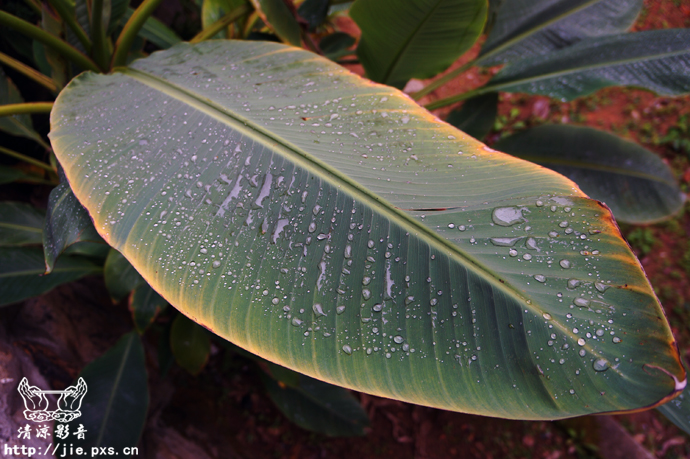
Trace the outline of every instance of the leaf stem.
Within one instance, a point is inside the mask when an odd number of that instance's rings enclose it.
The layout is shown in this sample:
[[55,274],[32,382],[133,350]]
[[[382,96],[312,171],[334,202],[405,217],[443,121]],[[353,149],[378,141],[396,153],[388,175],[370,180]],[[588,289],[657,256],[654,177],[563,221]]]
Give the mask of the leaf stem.
[[10,67],[43,86],[54,93],[57,92],[57,85],[53,80],[34,69],[11,57],[1,52],[0,53],[0,62]]
[[493,88],[489,87],[480,87],[480,88],[460,94],[437,100],[426,105],[425,104],[425,108],[430,111],[450,105],[461,101],[493,91]]
[[161,2],[161,0],[144,0],[138,8],[134,12],[129,19],[122,30],[117,40],[111,62],[111,68],[122,66],[126,66],[127,56],[134,40],[143,26],[146,20],[150,17]]
[[422,89],[410,95],[414,100],[418,100],[440,87],[447,83],[453,79],[467,70],[474,65],[475,60],[471,60],[460,67],[450,72],[438,79],[433,81],[428,85]]
[[68,25],[82,45],[87,53],[91,53],[92,44],[89,38],[81,26],[77,21],[75,16],[66,7],[66,3],[58,0],[49,0],[50,5],[55,9],[64,22]]
[[201,31],[188,42],[193,43],[197,43],[203,41],[212,37],[229,25],[250,11],[248,4],[243,4],[207,27]]
[[15,151],[4,147],[0,146],[0,153],[10,156],[43,169],[50,172],[55,172],[50,165]]
[[0,11],[0,24],[13,29],[38,41],[51,48],[80,67],[91,71],[100,72],[99,67],[89,58],[67,43],[36,26],[3,11]]
[[108,52],[106,44],[105,30],[103,26],[103,20],[102,16],[103,10],[103,0],[93,0],[91,11],[91,38],[93,45],[92,54],[95,61],[100,66],[102,70],[106,71],[109,63],[108,60]]
[[53,102],[30,102],[28,103],[21,103],[0,105],[0,116],[8,116],[22,114],[48,114],[52,110]]

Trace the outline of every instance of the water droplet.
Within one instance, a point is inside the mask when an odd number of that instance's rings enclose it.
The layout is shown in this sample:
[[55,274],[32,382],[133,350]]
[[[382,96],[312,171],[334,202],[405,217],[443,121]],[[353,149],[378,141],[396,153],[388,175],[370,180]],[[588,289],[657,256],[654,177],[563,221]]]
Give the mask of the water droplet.
[[558,233],[554,231],[552,231],[548,233],[549,236],[553,238],[557,237],[558,235]]
[[374,247],[374,243],[375,244],[373,240],[369,240],[367,244],[368,248],[370,248],[370,249]]
[[347,354],[347,355],[351,355],[352,353],[352,348],[348,345],[343,345],[342,348],[343,352]]
[[589,307],[589,306],[591,303],[591,301],[587,299],[579,297],[573,300],[573,304],[579,307]]
[[212,266],[214,268],[219,268],[221,266],[221,262],[217,260],[215,261],[213,261]]
[[382,309],[382,304],[378,303],[374,305],[372,309],[376,312],[380,312]]
[[366,286],[370,284],[372,279],[370,278],[372,277],[365,276],[362,280],[362,285]]
[[532,259],[532,255],[528,253],[527,253],[523,255],[523,259],[528,261]]
[[405,299],[405,305],[407,305],[411,304],[414,300],[414,296],[407,296]]
[[569,279],[567,282],[567,288],[572,290],[573,289],[574,289],[581,285],[581,281],[576,279]]
[[551,315],[547,313],[543,313],[543,318],[547,320],[551,320],[552,316]]
[[599,282],[595,282],[595,286],[596,290],[602,293],[604,293],[610,286],[604,284]]
[[316,224],[315,222],[311,222],[308,227],[308,232],[311,233],[315,232],[316,228]]
[[398,335],[394,337],[394,342],[398,344],[399,344],[403,343],[404,339],[402,336]]
[[292,325],[295,326],[300,327],[303,322],[303,321],[296,317],[293,317],[292,321]]
[[571,268],[571,262],[568,260],[564,259],[559,261],[559,265],[564,269],[568,269]]
[[493,245],[501,247],[511,247],[515,245],[518,240],[523,239],[520,237],[511,238],[507,238],[501,237],[503,238],[490,238],[490,241]]
[[492,215],[492,219],[494,223],[500,226],[511,226],[526,221],[522,214],[523,211],[527,211],[527,209],[514,207],[501,207],[493,210]]
[[536,280],[541,283],[545,283],[546,282],[546,278],[545,276],[540,274],[537,274],[533,276],[535,280]]
[[618,344],[616,343],[620,343],[622,341],[621,338],[617,337],[613,337],[612,342]]
[[327,314],[323,312],[322,305],[318,303],[315,303],[312,308],[314,313],[317,316],[326,316]]
[[569,224],[568,221],[563,221],[559,223],[559,227],[564,228],[566,228],[568,225]]
[[598,372],[602,372],[607,370],[609,367],[608,362],[604,359],[596,359],[593,363],[593,369]]
[[538,250],[537,243],[537,241],[533,238],[528,238],[525,243],[525,247],[528,249],[533,250]]
[[370,299],[371,297],[371,291],[367,289],[363,289],[362,292],[362,297],[366,300]]
[[518,255],[518,251],[514,249],[510,249],[509,251],[509,255],[512,257],[516,257]]
[[336,311],[336,313],[340,315],[341,314],[345,312],[345,306],[343,305],[339,305],[341,306],[337,306]]
[[581,338],[579,340],[578,338],[577,344],[580,346],[584,346],[586,342],[585,339]]
[[536,201],[536,206],[538,207],[542,207],[544,205],[543,201],[539,200]]
[[602,329],[597,329],[595,333],[596,336],[600,337],[604,335],[604,330]]
[[459,225],[458,228],[459,231],[464,231],[466,230],[466,226],[464,225]]

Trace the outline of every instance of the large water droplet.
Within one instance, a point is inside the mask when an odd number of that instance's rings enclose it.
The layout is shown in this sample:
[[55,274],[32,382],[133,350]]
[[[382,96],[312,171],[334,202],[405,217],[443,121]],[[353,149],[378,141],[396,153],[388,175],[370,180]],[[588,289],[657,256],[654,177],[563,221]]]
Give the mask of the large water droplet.
[[559,261],[559,265],[564,269],[568,269],[571,268],[571,262],[568,260],[564,259]]
[[573,304],[579,307],[589,307],[589,306],[591,303],[591,301],[587,299],[578,297],[573,300]]
[[568,289],[574,289],[578,287],[581,283],[581,281],[576,279],[570,279],[567,281],[567,285]]
[[490,241],[493,245],[501,247],[511,247],[515,245],[517,241],[518,241],[523,238],[519,237],[511,238],[507,238],[501,237],[503,238],[490,238]]
[[404,338],[402,336],[398,335],[394,337],[394,342],[398,344],[401,344],[404,340]]
[[541,283],[545,283],[546,282],[546,278],[545,276],[540,274],[537,274],[533,276],[535,280],[536,280]]
[[604,359],[596,359],[593,363],[593,369],[598,372],[602,372],[607,370],[609,367],[608,362]]
[[347,355],[351,355],[352,353],[352,348],[348,345],[343,345],[342,348],[343,352],[347,354]]
[[319,316],[325,316],[328,314],[324,313],[324,312],[321,304],[317,303],[316,302],[313,306],[313,312],[316,314],[317,318]]
[[494,223],[500,226],[511,226],[526,221],[522,214],[523,211],[528,211],[527,209],[514,207],[501,207],[493,210],[492,215],[492,219]]

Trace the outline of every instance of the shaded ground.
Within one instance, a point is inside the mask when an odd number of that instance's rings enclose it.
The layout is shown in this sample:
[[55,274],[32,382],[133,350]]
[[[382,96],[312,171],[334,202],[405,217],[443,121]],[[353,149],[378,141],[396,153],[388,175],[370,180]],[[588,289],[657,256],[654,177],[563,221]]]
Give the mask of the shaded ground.
[[[214,345],[210,364],[196,379],[175,366],[166,378],[158,377],[155,336],[151,336],[147,346],[151,383],[152,405],[146,432],[140,446],[145,457],[216,458],[440,458],[457,457],[480,458],[574,458],[597,457],[615,457],[615,448],[626,458],[653,457],[636,448],[637,444],[658,457],[677,458],[690,456],[690,439],[655,411],[613,417],[589,417],[567,422],[529,422],[511,421],[447,412],[364,395],[357,395],[371,417],[372,429],[365,438],[334,439],[308,432],[287,421],[265,394],[255,365],[239,356]],[[125,305],[111,306],[99,279],[90,278],[0,312],[0,324],[12,331],[0,345],[15,346],[33,358],[33,364],[56,390],[70,385],[81,367],[114,343],[129,320]],[[505,94],[501,96],[499,121],[504,129],[489,135],[489,143],[514,130],[547,122],[579,124],[605,129],[634,140],[661,155],[672,167],[686,192],[690,183],[690,147],[685,151],[681,140],[690,138],[690,127],[684,127],[684,117],[690,118],[690,98],[667,98],[632,89],[607,89],[566,104],[545,98]],[[665,309],[684,356],[690,357],[690,242],[690,218],[687,205],[679,215],[666,222],[644,227],[624,226],[622,230],[637,253]],[[648,0],[635,30],[690,26],[690,4],[684,1]],[[429,101],[476,87],[492,76],[490,71],[472,71],[428,97]],[[36,190],[32,199],[38,203],[46,197]],[[615,438],[614,450],[603,442]],[[615,431],[622,424],[624,432]]]

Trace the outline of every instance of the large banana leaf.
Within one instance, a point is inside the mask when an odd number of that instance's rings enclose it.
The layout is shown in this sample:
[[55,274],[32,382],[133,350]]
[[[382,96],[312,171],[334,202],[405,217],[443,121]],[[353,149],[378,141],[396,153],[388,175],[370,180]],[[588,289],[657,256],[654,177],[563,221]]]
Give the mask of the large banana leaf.
[[512,0],[501,3],[496,20],[476,62],[478,64],[487,66],[500,64],[524,58],[546,54],[571,45],[585,38],[617,34],[625,31],[632,26],[643,4],[643,0]]
[[349,13],[363,32],[357,50],[358,56],[366,71],[368,77],[375,81],[402,88],[410,78],[429,78],[444,70],[475,43],[485,24],[487,13],[487,0],[356,0]]
[[255,354],[318,379],[374,394],[447,409],[512,418],[555,418],[651,406],[674,395],[686,385],[676,346],[657,299],[605,206],[586,197],[571,181],[551,171],[492,150],[427,113],[399,91],[367,81],[312,53],[275,43],[212,41],[194,45],[182,44],[137,61],[111,75],[81,74],[60,95],[51,116],[53,146],[77,197],[90,212],[100,234],[123,255],[164,298],[195,321]]
[[677,95],[690,92],[690,29],[668,29],[638,32],[584,40],[568,48],[543,56],[524,59],[511,64],[493,78],[481,91],[521,92],[546,95],[564,100],[571,100],[577,97],[590,94],[604,87],[618,85],[642,87],[663,95]]

